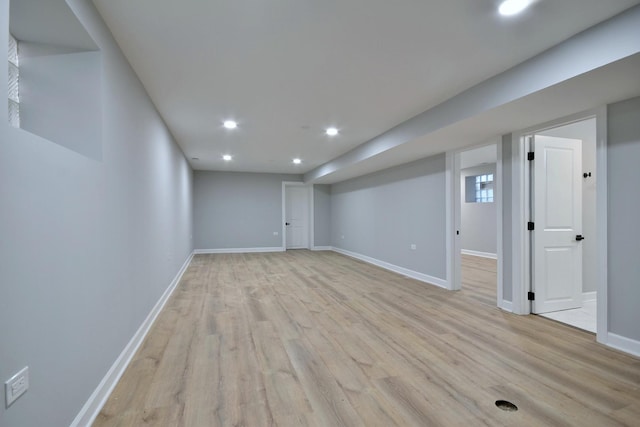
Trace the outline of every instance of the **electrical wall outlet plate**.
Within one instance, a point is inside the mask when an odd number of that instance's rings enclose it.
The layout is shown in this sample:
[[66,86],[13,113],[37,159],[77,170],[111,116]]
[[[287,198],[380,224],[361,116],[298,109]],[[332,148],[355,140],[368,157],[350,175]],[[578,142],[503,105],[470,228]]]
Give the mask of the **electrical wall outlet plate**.
[[17,399],[26,392],[29,386],[29,371],[27,366],[22,369],[11,378],[5,382],[5,400],[7,408]]

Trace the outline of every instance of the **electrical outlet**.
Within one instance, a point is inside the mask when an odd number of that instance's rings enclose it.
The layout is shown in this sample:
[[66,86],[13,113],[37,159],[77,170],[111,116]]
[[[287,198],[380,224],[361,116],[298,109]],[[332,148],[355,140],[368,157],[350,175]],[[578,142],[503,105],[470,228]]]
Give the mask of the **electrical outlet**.
[[279,232],[275,231],[273,232],[273,236],[278,236],[279,234]]
[[26,392],[29,386],[29,375],[28,366],[20,371],[11,378],[5,382],[5,394],[6,406],[7,408],[17,399]]
[[410,246],[411,250],[415,250],[417,249],[417,245],[415,244],[411,244]]

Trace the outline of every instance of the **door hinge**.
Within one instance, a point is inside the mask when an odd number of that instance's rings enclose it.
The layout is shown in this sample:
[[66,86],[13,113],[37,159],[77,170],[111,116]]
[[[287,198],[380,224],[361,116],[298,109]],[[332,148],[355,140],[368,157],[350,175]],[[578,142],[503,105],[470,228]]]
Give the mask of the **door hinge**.
[[534,301],[535,299],[535,293],[533,292],[528,292],[528,300],[530,301]]
[[529,221],[527,224],[527,230],[529,231],[533,231],[534,229],[534,222]]
[[535,156],[534,153],[535,152],[528,152],[527,155],[527,160],[529,161],[533,161]]

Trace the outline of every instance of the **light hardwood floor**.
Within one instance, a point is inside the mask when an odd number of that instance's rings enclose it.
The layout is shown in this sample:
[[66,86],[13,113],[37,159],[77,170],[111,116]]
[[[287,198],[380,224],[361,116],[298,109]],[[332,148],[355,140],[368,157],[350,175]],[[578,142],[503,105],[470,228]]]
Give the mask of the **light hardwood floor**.
[[[463,291],[449,292],[332,252],[289,251],[285,253],[210,255],[197,255],[97,419],[94,426],[474,426],[640,426],[640,360],[595,344],[594,336],[537,316],[516,316],[495,308],[495,262],[489,260],[472,267],[466,262]],[[493,404],[500,398],[517,404],[518,412],[504,412]]]

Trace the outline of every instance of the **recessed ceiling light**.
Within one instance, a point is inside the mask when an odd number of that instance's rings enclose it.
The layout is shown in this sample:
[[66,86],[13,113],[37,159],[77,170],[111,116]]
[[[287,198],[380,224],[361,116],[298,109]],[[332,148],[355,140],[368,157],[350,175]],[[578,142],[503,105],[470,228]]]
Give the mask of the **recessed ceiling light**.
[[224,120],[223,126],[227,129],[233,129],[237,128],[237,122],[236,122],[232,120],[226,120],[225,122]]
[[294,160],[293,158],[293,163],[296,164],[301,164],[301,159],[297,158],[295,158]]
[[330,136],[336,136],[338,133],[339,132],[337,128],[333,127],[331,127],[326,129],[326,134]]
[[501,15],[506,16],[511,16],[517,14],[521,12],[525,9],[531,4],[532,0],[506,0],[501,3],[498,10]]
[[227,154],[225,155],[222,156],[222,157],[224,161],[230,161],[232,160],[232,156]]

